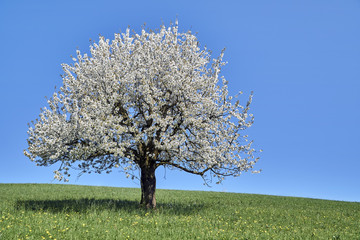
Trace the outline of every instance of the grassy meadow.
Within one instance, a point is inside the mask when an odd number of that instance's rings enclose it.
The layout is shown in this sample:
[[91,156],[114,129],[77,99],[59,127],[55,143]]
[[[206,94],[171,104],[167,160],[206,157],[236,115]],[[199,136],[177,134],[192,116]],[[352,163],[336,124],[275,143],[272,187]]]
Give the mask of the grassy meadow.
[[0,184],[0,239],[116,239],[360,239],[360,203],[286,197],[228,193],[165,190],[157,189],[157,210],[147,210],[139,207],[140,189],[85,186],[50,184]]

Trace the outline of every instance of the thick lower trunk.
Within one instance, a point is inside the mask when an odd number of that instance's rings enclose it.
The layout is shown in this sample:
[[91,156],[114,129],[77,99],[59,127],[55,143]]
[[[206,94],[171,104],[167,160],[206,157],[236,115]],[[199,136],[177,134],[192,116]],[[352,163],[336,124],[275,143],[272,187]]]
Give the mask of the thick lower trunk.
[[141,186],[141,200],[140,204],[144,205],[147,208],[155,208],[156,206],[156,196],[155,198],[156,182],[155,172],[156,168],[154,163],[149,165],[142,166],[140,167],[141,173],[141,180],[140,178]]

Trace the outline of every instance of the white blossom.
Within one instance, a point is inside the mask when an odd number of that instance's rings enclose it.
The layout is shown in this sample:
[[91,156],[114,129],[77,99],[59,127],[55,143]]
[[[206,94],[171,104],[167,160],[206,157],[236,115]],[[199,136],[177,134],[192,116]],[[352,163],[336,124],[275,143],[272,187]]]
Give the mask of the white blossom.
[[42,109],[39,117],[28,130],[28,148],[24,154],[41,166],[48,166],[60,161],[61,165],[54,178],[64,180],[63,175],[69,176],[68,167],[78,169],[82,172],[93,172],[110,171],[114,167],[121,167],[127,176],[131,176],[147,156],[157,166],[165,166],[200,175],[208,182],[214,175],[219,182],[227,175],[239,176],[241,172],[251,170],[258,158],[254,160],[252,142],[246,142],[248,137],[240,132],[253,124],[253,117],[248,113],[252,99],[252,93],[243,107],[237,97],[229,96],[227,81],[223,76],[219,76],[223,62],[224,50],[218,58],[212,60],[209,51],[205,48],[201,49],[195,35],[190,32],[180,33],[177,24],[168,28],[164,26],[157,32],[148,32],[143,29],[140,34],[131,35],[128,28],[125,33],[115,34],[113,41],[100,37],[99,42],[90,46],[90,54],[81,54],[79,49],[73,59],[75,64],[63,64],[63,84],[48,102],[48,107]]

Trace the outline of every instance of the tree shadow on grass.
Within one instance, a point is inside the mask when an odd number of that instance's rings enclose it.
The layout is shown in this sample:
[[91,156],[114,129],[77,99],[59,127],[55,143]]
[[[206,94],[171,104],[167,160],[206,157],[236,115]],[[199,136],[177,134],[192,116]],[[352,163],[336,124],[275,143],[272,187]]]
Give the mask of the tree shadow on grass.
[[[123,212],[123,211],[131,213],[142,213],[148,211],[136,201],[125,200],[105,199],[97,199],[82,198],[78,199],[49,200],[20,200],[16,201],[15,205],[17,209],[21,209],[35,211],[47,211],[56,213],[61,212],[79,212],[104,211],[108,210],[112,211]],[[192,215],[200,211],[204,208],[204,204],[189,204],[175,203],[158,203],[157,207],[154,211],[167,215]]]

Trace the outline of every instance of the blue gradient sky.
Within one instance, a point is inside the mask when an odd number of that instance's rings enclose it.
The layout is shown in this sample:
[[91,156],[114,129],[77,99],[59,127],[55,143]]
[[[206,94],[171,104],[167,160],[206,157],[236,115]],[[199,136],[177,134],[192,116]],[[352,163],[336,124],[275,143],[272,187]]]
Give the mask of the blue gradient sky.
[[[222,72],[229,82],[232,95],[241,89],[246,97],[253,89],[254,99],[251,110],[255,117],[255,123],[248,133],[258,149],[263,149],[257,168],[264,169],[261,174],[244,173],[240,178],[229,178],[222,183],[211,188],[202,185],[202,178],[177,171],[158,169],[158,188],[221,191],[307,197],[352,201],[360,201],[360,162],[359,152],[360,146],[360,1],[303,0],[295,1],[220,1],[161,1],[9,1],[0,1],[0,107],[1,113],[0,130],[0,183],[53,183],[53,172],[57,167],[37,167],[22,154],[26,147],[27,123],[39,116],[40,108],[46,105],[45,96],[51,96],[55,86],[61,86],[61,63],[72,63],[70,55],[75,55],[76,48],[88,53],[89,39],[97,40],[99,34],[111,39],[114,33],[125,29],[129,25],[138,32],[143,24],[152,29],[158,28],[162,23],[166,25],[178,18],[181,31],[197,31],[200,44],[211,49],[216,58],[222,48],[226,47],[225,60],[229,62]],[[70,184],[77,184],[131,187],[139,187],[138,183],[125,178],[116,171],[112,174],[90,175],[70,179]]]

